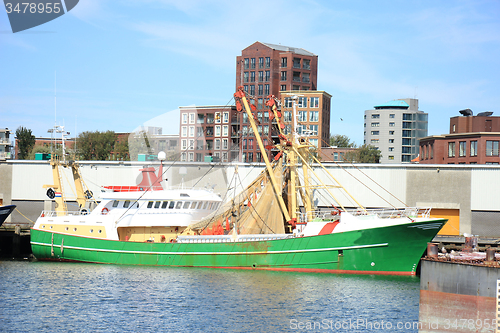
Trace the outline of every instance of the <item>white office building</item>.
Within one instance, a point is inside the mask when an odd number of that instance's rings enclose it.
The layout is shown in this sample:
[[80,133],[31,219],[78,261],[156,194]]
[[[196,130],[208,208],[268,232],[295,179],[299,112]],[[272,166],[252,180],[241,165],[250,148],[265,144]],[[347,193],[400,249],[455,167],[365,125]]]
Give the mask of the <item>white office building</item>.
[[418,110],[418,99],[408,99],[399,99],[375,106],[373,110],[366,110],[364,117],[364,143],[373,145],[381,151],[381,156],[380,163],[403,163],[410,162],[418,156],[419,152],[419,139],[428,136],[428,114]]

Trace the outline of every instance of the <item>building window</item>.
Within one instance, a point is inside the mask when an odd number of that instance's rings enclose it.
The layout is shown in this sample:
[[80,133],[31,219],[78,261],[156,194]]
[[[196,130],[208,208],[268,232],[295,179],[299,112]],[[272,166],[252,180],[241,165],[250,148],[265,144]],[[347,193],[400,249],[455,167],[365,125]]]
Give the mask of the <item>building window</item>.
[[403,138],[402,141],[402,145],[406,145],[408,146],[412,145],[411,140],[410,138]]
[[182,116],[182,124],[187,124],[188,122],[188,115],[187,113],[183,113]]
[[281,81],[286,81],[287,79],[287,71],[281,71]]
[[309,129],[312,133],[312,135],[318,135],[318,125],[309,125]]
[[264,80],[264,73],[263,71],[259,71],[258,74],[258,78],[259,82],[263,82]]
[[394,139],[389,139],[389,143],[394,143]]
[[413,131],[409,130],[402,130],[402,137],[411,137],[411,132]]
[[393,150],[394,152],[394,147],[389,147],[388,150],[392,152]]
[[309,70],[310,68],[310,60],[307,59],[303,59],[303,64],[302,68],[305,69]]
[[251,69],[255,69],[255,64],[256,66],[255,59],[256,58],[251,58],[250,61],[250,65]]
[[221,143],[220,139],[215,139],[214,141],[215,145],[214,149],[219,150],[220,150],[220,146],[221,148],[220,143]]
[[259,84],[261,85],[258,85],[258,95],[263,95],[263,85]]
[[227,150],[228,148],[228,139],[222,139],[222,149]]
[[189,126],[189,137],[194,137],[195,135],[195,126]]
[[379,131],[371,131],[371,135],[379,135]]
[[298,121],[301,122],[306,122],[307,120],[307,111],[298,111]]
[[466,155],[466,142],[464,141],[460,141],[459,144],[459,156],[461,157],[465,157]]
[[377,122],[375,123],[371,123],[371,127],[378,127],[381,125]]
[[394,156],[393,155],[389,155],[388,158],[390,160],[394,160]]
[[412,127],[412,123],[410,122],[403,122],[402,127],[403,128],[411,129]]
[[372,114],[371,117],[373,119],[379,119],[380,118],[380,114]]
[[182,126],[181,129],[181,137],[187,137],[187,126]]
[[270,94],[270,89],[269,84],[265,84],[264,86],[265,90],[264,93],[266,96]]
[[202,140],[196,140],[196,150],[203,150],[204,145],[204,141]]
[[270,57],[265,57],[265,66],[266,68],[270,68]]
[[470,144],[470,156],[472,157],[477,156],[477,141],[471,141]]
[[281,58],[281,66],[282,68],[286,68],[287,66],[287,59],[288,58],[285,57]]
[[196,161],[198,162],[202,162],[202,154],[200,153],[196,153]]
[[297,68],[299,69],[301,68],[300,63],[301,59],[299,58],[293,58],[293,68]]
[[390,127],[394,127],[395,125],[395,123],[394,122],[390,122],[389,125]]
[[281,85],[280,87],[280,91],[286,91],[286,85]]
[[222,128],[222,136],[228,136],[228,125],[223,125]]
[[191,150],[195,149],[194,148],[194,139],[190,139],[189,142],[189,147],[187,147]]
[[319,111],[309,111],[310,121],[311,122],[318,122],[319,120]]
[[223,115],[223,123],[228,123],[229,121],[229,112],[224,112]]
[[184,139],[182,140],[181,141],[181,149],[183,150],[187,149],[187,141],[188,140]]
[[486,141],[486,156],[498,156],[499,154],[499,141]]
[[389,135],[394,135],[394,131],[389,131]]
[[270,71],[265,71],[265,81],[268,82],[269,82],[270,78]]
[[371,143],[379,143],[379,139],[371,139]]
[[297,106],[301,108],[307,108],[307,97],[299,97],[298,101],[298,105]]
[[181,155],[181,161],[186,161],[187,155],[184,151]]
[[197,127],[197,137],[202,137],[203,135],[203,128],[201,127]]
[[253,71],[251,72],[250,73],[250,82],[255,82],[255,72]]
[[290,111],[284,111],[283,116],[283,121],[286,122],[291,122],[292,118],[291,113]]
[[244,72],[243,77],[243,81],[244,83],[248,83],[249,81],[249,72]]
[[219,125],[215,126],[215,136],[221,136],[221,127],[222,126]]
[[259,68],[264,68],[264,59],[263,57],[259,57]]
[[197,121],[198,124],[203,124],[204,122],[204,114],[198,114]]
[[190,124],[194,124],[195,122],[195,113],[190,113],[189,116],[189,122]]
[[250,89],[249,94],[251,95],[255,95],[255,85],[250,85]]
[[188,157],[189,155],[188,160],[189,162],[193,162],[194,160],[194,154],[193,152],[189,152]]
[[319,97],[311,97],[310,100],[310,107],[313,108],[319,108]]
[[263,109],[263,98],[258,98],[258,102],[257,109]]
[[244,139],[242,143],[242,149],[247,149],[247,139]]
[[389,118],[395,118],[395,114],[391,114],[390,113]]
[[245,58],[244,61],[244,69],[248,69],[249,67],[249,58]]
[[455,157],[455,142],[449,142],[448,145],[448,157]]
[[221,123],[221,116],[220,112],[215,112],[215,123]]
[[407,113],[403,114],[403,120],[413,120],[412,118],[412,114],[405,114]]

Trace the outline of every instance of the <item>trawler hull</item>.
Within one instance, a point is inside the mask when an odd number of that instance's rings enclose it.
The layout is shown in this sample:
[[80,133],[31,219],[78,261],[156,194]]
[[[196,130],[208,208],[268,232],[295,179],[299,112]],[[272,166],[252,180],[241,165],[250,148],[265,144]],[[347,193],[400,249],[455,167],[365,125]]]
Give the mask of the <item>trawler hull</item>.
[[446,221],[445,219],[432,219],[422,222],[416,222],[384,227],[305,237],[296,237],[274,240],[209,243],[159,243],[118,241],[77,236],[32,229],[31,234],[32,252],[38,260],[55,260],[113,264],[188,267],[203,267],[235,269],[253,269],[335,273],[401,275],[415,275],[418,263],[426,248],[427,242],[431,241]]

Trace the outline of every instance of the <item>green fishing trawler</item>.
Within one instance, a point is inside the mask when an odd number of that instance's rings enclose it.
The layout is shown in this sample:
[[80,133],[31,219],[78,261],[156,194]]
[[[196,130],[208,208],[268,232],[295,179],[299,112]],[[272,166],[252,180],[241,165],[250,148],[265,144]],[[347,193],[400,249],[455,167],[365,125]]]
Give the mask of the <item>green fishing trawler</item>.
[[[431,210],[410,207],[370,210],[359,204],[322,165],[315,155],[307,136],[294,130],[300,124],[293,113],[290,126],[291,132],[285,131],[285,123],[274,96],[268,99],[269,117],[275,121],[280,140],[272,148],[278,151],[273,162],[270,161],[259,132],[251,103],[243,89],[239,88],[235,95],[237,110],[246,113],[266,166],[265,170],[246,188],[225,202],[211,191],[190,189],[160,190],[152,184],[151,190],[104,193],[99,204],[93,210],[65,211],[64,196],[55,196],[56,211],[43,211],[31,231],[32,252],[38,260],[75,261],[112,264],[271,270],[363,274],[414,275],[419,261],[426,248],[427,242],[431,241],[445,223],[445,219],[431,217]],[[330,195],[333,208],[320,210],[313,206],[313,189]],[[347,210],[335,197],[337,190],[349,196],[359,207]],[[51,185],[56,191],[61,188],[58,173],[59,162],[52,160],[55,185]],[[311,181],[318,168],[330,177],[331,183],[325,184],[321,180]],[[80,207],[85,206],[85,188],[77,186]],[[82,179],[74,170],[75,182]],[[156,181],[161,180],[161,171]]]

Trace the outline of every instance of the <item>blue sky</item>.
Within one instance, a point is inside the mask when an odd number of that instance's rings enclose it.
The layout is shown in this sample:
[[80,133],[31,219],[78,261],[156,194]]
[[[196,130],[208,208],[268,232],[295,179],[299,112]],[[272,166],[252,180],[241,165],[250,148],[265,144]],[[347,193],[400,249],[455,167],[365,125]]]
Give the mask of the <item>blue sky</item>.
[[[72,133],[90,130],[129,132],[155,118],[180,106],[195,105],[225,105],[230,103],[235,87],[235,58],[246,47],[257,41],[301,47],[319,56],[318,89],[332,94],[331,134],[346,134],[359,145],[363,142],[363,111],[393,99],[418,97],[421,110],[429,113],[429,135],[448,133],[450,117],[458,115],[459,110],[470,107],[474,112],[493,111],[500,117],[500,1],[469,1],[305,1],[285,0],[281,1],[123,0],[80,0],[79,4],[69,13],[43,25],[15,34],[11,32],[6,11],[0,9],[0,127],[14,130],[21,125],[30,128],[36,136],[47,136],[47,130],[54,125],[54,82],[57,75],[57,123]],[[178,130],[177,119],[171,111],[169,132]]]

